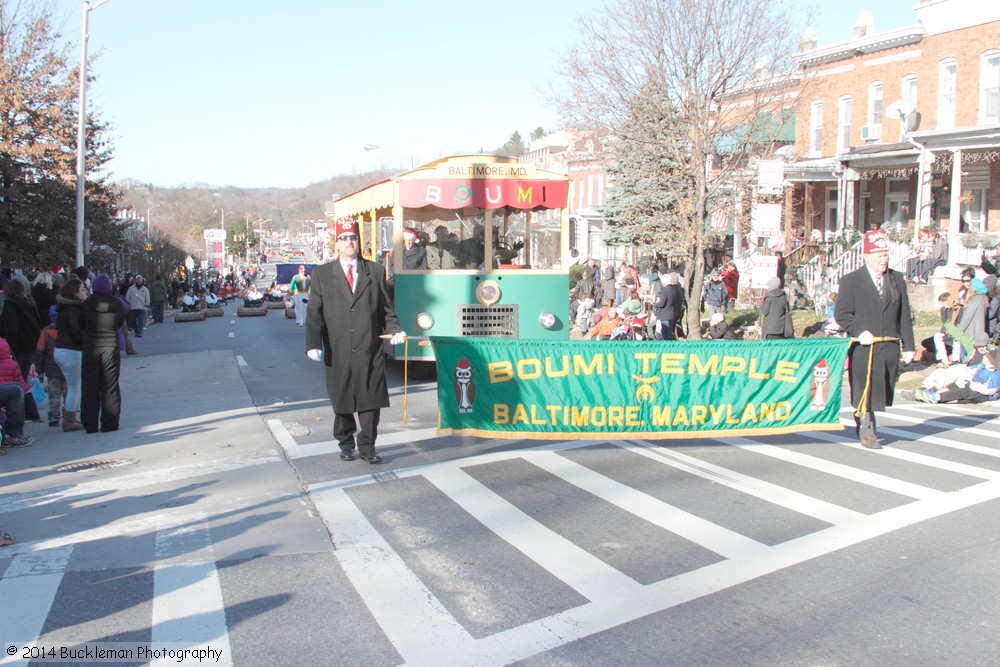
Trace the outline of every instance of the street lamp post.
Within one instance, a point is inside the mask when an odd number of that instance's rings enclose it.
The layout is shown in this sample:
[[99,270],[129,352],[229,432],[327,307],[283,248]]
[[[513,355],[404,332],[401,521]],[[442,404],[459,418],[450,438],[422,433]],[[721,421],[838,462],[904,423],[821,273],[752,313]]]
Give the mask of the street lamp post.
[[76,226],[75,230],[76,242],[76,266],[83,266],[84,262],[85,184],[85,163],[86,141],[85,132],[86,108],[87,53],[89,12],[104,4],[108,0],[97,0],[93,2],[83,1],[81,44],[81,58],[79,78],[79,101],[77,147],[76,213]]
[[[382,150],[394,155],[405,162],[407,158],[405,158],[397,152],[378,145],[372,144],[363,144],[363,149],[368,152],[376,150]],[[411,170],[414,169],[414,160],[412,156],[409,158],[410,168]]]

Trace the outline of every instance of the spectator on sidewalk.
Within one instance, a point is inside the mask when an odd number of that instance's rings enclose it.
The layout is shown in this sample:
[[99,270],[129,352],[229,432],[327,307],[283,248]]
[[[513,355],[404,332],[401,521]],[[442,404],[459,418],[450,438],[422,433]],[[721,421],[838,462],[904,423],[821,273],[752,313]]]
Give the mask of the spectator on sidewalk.
[[721,272],[717,269],[713,269],[705,286],[703,296],[705,304],[705,310],[710,316],[719,313],[725,313],[728,299],[728,291],[722,280]]
[[735,305],[738,298],[738,291],[740,274],[735,264],[731,261],[725,264],[721,272],[721,279],[727,290],[728,303],[727,304],[727,311],[731,311],[735,309]]
[[40,324],[43,327],[50,323],[49,319],[49,313],[50,309],[56,302],[56,296],[57,292],[53,285],[53,278],[51,273],[46,271],[41,271],[36,275],[31,288],[31,298],[34,303],[40,319]]
[[82,329],[82,304],[89,295],[83,282],[75,274],[65,282],[57,296],[57,311],[56,324],[57,334],[53,356],[63,375],[66,387],[62,426],[64,432],[82,430],[83,426],[78,419],[81,402],[83,330]]
[[762,302],[760,327],[762,339],[771,339],[794,338],[794,332],[787,295],[780,287],[780,281],[776,275],[767,280],[767,291]]
[[[3,312],[0,316],[0,333],[6,340],[19,367],[22,377],[29,377],[34,355],[35,346],[41,331],[41,320],[33,302],[29,298],[29,287],[26,279],[18,273],[5,283],[3,290],[4,300]],[[29,393],[25,400],[25,410],[27,419],[31,421],[41,421],[41,417],[34,399]]]
[[134,331],[136,338],[142,337],[147,317],[147,310],[151,303],[151,295],[142,275],[136,275],[132,284],[128,289],[125,296],[129,308],[128,313],[128,328]]
[[[53,427],[59,426],[62,418],[63,406],[66,387],[64,376],[54,357],[55,343],[57,336],[57,326],[54,322],[43,327],[36,346],[34,365],[40,376],[44,375],[46,392],[48,396],[48,426]],[[50,319],[55,320],[57,306],[53,305],[51,309],[52,315]]]
[[125,313],[121,302],[114,296],[111,280],[106,274],[99,274],[94,281],[94,292],[82,304],[83,349],[82,360],[82,398],[81,421],[88,433],[116,431],[119,427],[121,414],[119,330],[125,326]]
[[711,339],[716,340],[733,340],[737,338],[736,334],[726,320],[725,315],[721,312],[712,313],[709,323],[709,334]]
[[159,274],[149,286],[150,303],[152,316],[152,323],[155,324],[163,323],[164,319],[164,308],[167,301],[167,287]]
[[30,394],[28,385],[25,381],[16,362],[12,356],[10,347],[5,339],[0,338],[0,407],[4,407],[6,414],[6,420],[3,425],[2,448],[15,448],[28,446],[33,442],[32,438],[24,436],[23,431],[26,416],[25,411],[25,397]]

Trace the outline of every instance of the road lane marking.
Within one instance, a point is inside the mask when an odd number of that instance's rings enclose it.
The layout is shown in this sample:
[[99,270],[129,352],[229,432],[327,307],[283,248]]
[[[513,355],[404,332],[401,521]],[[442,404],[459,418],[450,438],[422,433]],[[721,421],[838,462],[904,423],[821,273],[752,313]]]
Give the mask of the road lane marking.
[[242,355],[236,355],[236,359],[238,363],[239,366],[243,367],[247,367],[248,365],[246,361]]
[[436,469],[425,472],[426,479],[455,501],[467,512],[498,536],[587,599],[597,601],[613,597],[624,591],[638,591],[640,584],[559,534],[531,518],[521,510],[463,471],[456,469]]
[[[4,601],[6,612],[0,622],[5,642],[37,643],[63,578],[73,548],[69,546],[34,552],[26,552],[15,556],[0,580],[0,600]],[[0,665],[27,665],[30,661],[22,661],[4,654],[0,656]]]
[[[267,424],[275,439],[285,452],[289,460],[340,452],[339,442],[332,440],[303,444],[299,445],[280,419],[268,419]],[[376,443],[377,447],[388,447],[396,444],[417,442],[438,437],[437,428],[426,428],[379,435]]]
[[[939,496],[945,492],[850,466],[822,459],[774,445],[757,443],[741,446],[758,453],[824,473],[915,499],[927,499]],[[821,432],[811,432],[807,431],[800,434],[805,437],[843,445],[851,445],[852,441],[844,436]],[[855,443],[860,448],[860,443]]]
[[348,577],[390,641],[406,663],[436,665],[452,664],[457,656],[463,656],[472,649],[473,638],[454,618],[439,600],[407,566],[400,556],[386,541],[341,488],[314,494],[313,502],[330,531],[336,547],[334,553]]
[[574,462],[553,452],[534,452],[527,459],[530,463],[599,498],[632,514],[726,558],[748,555],[766,546],[759,542],[689,513]]
[[[232,656],[225,613],[225,608],[208,526],[202,525],[163,529],[157,532],[155,549],[156,563],[153,573],[153,588],[151,638],[153,643],[185,643],[193,649],[210,648],[223,651],[221,659],[213,664],[232,666]],[[177,662],[168,658],[151,662],[151,667],[164,667]],[[197,552],[209,557],[205,562],[185,562]]]
[[[855,511],[722,467],[646,441],[620,442],[614,444],[662,463],[666,463],[677,469],[725,486],[804,515],[832,524],[845,523],[857,519],[861,514]],[[757,444],[753,441],[742,438],[727,438],[718,440],[732,446],[742,446],[747,443]]]

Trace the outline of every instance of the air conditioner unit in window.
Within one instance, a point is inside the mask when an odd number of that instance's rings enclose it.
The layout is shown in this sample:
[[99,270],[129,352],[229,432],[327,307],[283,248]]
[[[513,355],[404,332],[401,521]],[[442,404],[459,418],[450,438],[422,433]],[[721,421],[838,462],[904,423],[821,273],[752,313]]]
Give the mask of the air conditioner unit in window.
[[872,140],[877,141],[881,139],[881,125],[866,125],[861,127],[861,136],[862,140],[867,141]]

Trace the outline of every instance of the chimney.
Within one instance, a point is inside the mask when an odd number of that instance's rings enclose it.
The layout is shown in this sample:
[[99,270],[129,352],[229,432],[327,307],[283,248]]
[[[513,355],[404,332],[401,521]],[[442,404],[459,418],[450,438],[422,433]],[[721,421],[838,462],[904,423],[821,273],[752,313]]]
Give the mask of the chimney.
[[800,52],[815,49],[818,43],[816,31],[812,26],[807,26],[804,31],[799,44]]
[[874,24],[872,14],[870,10],[866,9],[861,11],[859,17],[853,27],[855,32],[855,36],[859,38],[871,35],[874,31]]

